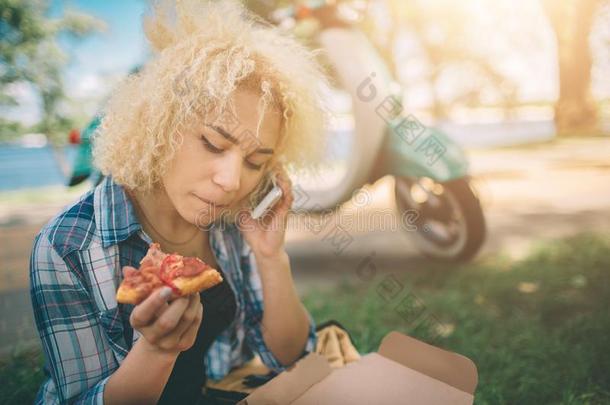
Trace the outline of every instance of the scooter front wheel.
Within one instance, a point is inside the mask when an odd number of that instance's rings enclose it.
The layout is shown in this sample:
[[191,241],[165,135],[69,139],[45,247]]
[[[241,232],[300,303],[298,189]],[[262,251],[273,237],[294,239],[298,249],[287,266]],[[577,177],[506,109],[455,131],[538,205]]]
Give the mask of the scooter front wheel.
[[478,251],[484,242],[486,231],[485,221],[481,205],[471,186],[468,178],[461,178],[441,183],[428,178],[395,177],[395,194],[396,204],[403,228],[412,239],[422,253],[431,258],[446,261],[466,261],[472,258]]

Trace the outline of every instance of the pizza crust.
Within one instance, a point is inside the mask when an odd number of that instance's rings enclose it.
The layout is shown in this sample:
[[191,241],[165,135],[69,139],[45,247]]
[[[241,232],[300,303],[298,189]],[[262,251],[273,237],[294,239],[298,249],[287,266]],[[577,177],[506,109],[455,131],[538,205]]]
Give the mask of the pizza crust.
[[144,290],[126,286],[122,282],[117,291],[116,298],[118,303],[129,304],[136,305],[145,299],[151,293]]
[[179,289],[182,295],[187,295],[205,290],[214,286],[223,281],[221,274],[215,269],[207,269],[200,274],[194,277],[179,277],[173,280],[173,284]]

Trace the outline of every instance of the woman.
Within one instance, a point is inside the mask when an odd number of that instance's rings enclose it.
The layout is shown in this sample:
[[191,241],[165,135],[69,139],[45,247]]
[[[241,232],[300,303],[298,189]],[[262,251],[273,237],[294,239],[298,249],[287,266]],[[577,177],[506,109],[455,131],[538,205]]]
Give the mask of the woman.
[[[174,7],[158,6],[143,27],[157,56],[119,86],[108,103],[93,150],[95,164],[106,177],[104,181],[50,221],[35,238],[30,267],[32,304],[46,359],[47,379],[38,393],[38,402],[155,403],[197,403],[207,378],[218,380],[257,354],[268,367],[279,372],[316,347],[315,323],[297,296],[284,246],[286,219],[293,200],[285,165],[300,169],[316,159],[324,119],[320,93],[313,84],[326,80],[310,51],[246,13],[237,2],[206,3],[182,1]],[[168,291],[160,288],[138,306],[117,304],[115,294],[125,265],[137,267],[153,240],[165,251],[198,257],[221,272],[225,281],[203,293],[168,301]],[[272,175],[276,176],[285,195],[262,220],[254,220],[247,214]]]

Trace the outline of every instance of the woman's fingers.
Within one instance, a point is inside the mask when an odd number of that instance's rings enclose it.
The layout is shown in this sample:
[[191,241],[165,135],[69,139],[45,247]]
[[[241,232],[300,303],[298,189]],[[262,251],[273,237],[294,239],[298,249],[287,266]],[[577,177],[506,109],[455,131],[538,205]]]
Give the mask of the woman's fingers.
[[178,339],[188,330],[193,322],[197,319],[199,308],[202,304],[201,303],[201,299],[199,294],[192,294],[189,298],[190,300],[189,305],[183,314],[178,324],[175,329],[172,333],[176,335]]
[[190,302],[189,298],[185,297],[180,297],[170,303],[167,309],[157,319],[151,326],[151,327],[156,336],[164,336],[171,333],[176,327]]
[[276,176],[278,186],[282,189],[283,195],[281,200],[282,202],[281,206],[285,205],[287,201],[291,200],[293,196],[292,189],[292,182],[288,176],[283,169],[278,169]]
[[272,170],[276,177],[276,182],[282,191],[282,196],[259,221],[260,221],[265,228],[273,229],[279,226],[284,226],[289,212],[294,201],[292,189],[292,182],[281,166]]
[[190,348],[194,343],[199,329],[203,318],[203,306],[199,305],[197,308],[197,313],[195,319],[190,326],[180,338],[178,343],[178,347],[182,350],[186,350]]
[[171,294],[171,287],[163,287],[152,293],[141,303],[135,306],[130,316],[130,323],[135,329],[142,328],[153,322],[158,316],[164,312],[164,308],[167,307],[167,301]]
[[[191,347],[195,340],[201,321],[201,314],[200,310],[202,307],[199,294],[194,294],[189,298],[190,302],[189,305],[185,311],[176,327],[168,334],[162,337],[157,343],[158,346],[165,350],[177,350],[182,351]],[[185,339],[184,343],[180,343],[182,340],[182,336],[187,335],[192,337],[192,339]]]
[[[135,328],[151,343],[162,350],[173,351],[184,351],[193,345],[202,318],[202,307],[200,294],[193,294],[187,297],[180,297],[168,303],[167,292],[156,291],[133,310],[130,321]],[[179,346],[181,340],[185,342]],[[188,339],[181,338],[186,335]],[[194,336],[192,330],[194,328]]]

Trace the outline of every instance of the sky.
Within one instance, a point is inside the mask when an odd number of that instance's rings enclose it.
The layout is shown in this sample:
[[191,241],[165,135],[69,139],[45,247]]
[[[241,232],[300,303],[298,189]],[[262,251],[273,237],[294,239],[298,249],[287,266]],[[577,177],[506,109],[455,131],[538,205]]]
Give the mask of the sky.
[[126,1],[116,0],[107,0],[103,1],[85,0],[60,1],[54,0],[51,12],[61,12],[62,8],[73,8],[96,17],[104,21],[107,25],[106,31],[91,36],[83,40],[60,41],[70,56],[70,64],[65,74],[66,84],[84,82],[80,86],[86,88],[95,86],[96,76],[112,75],[119,73],[127,73],[134,65],[142,62],[146,52],[145,40],[141,27],[141,19],[147,7],[145,1],[130,0]]

